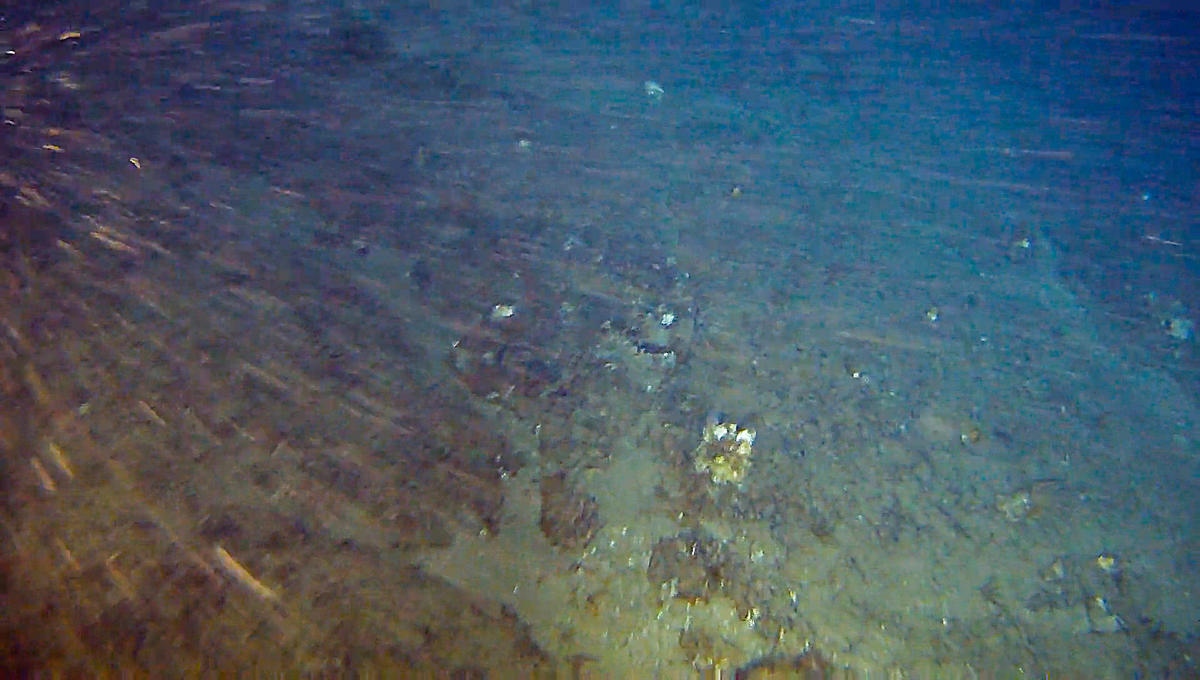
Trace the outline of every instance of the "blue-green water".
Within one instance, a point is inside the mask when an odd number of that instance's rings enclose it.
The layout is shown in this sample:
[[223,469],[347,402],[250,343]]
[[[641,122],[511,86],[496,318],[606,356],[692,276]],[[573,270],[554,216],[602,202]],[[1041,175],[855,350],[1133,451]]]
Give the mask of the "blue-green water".
[[5,667],[92,675],[126,668],[181,674],[284,669],[503,677],[944,676],[1185,677],[1196,673],[1197,491],[1197,72],[1196,16],[1163,9],[814,7],[441,5],[210,2],[178,5],[16,7],[0,18],[5,77],[0,252],[4,259],[0,437],[4,479]]

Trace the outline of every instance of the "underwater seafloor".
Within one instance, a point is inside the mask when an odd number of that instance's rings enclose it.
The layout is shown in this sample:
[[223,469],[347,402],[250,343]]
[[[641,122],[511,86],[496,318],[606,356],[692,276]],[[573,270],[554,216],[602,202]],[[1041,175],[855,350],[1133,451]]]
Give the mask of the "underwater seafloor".
[[455,677],[1195,677],[1200,671],[1197,385],[1197,40],[1148,16],[1013,9],[942,16],[890,14],[852,5],[752,11],[626,5],[621,12],[501,5],[213,1],[188,3],[55,3],[6,13],[0,22],[4,81],[0,179],[0,439],[3,668],[60,675],[386,672]]

